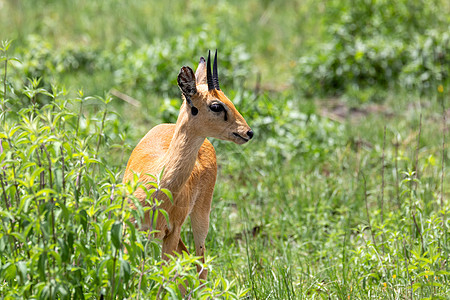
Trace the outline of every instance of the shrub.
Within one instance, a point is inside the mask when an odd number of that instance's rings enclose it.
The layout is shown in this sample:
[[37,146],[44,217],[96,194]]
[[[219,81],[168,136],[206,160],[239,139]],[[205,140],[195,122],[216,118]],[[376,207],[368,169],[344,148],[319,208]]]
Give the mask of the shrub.
[[206,57],[208,49],[219,48],[220,71],[221,83],[225,86],[241,86],[249,71],[249,56],[244,47],[231,40],[228,36],[218,33],[216,40],[209,40],[205,30],[197,33],[163,40],[155,39],[151,43],[138,45],[134,44],[129,40],[123,40],[112,50],[99,50],[69,44],[62,48],[57,49],[38,36],[29,36],[27,45],[19,51],[19,59],[24,63],[15,65],[22,72],[11,81],[19,88],[25,78],[43,78],[49,82],[42,81],[42,86],[50,88],[53,79],[58,81],[68,74],[86,74],[90,76],[94,71],[103,74],[108,73],[112,74],[112,79],[108,86],[116,88],[139,99],[145,99],[150,95],[179,98],[179,91],[175,88],[176,80],[180,67],[184,64],[195,68],[201,55]]
[[[128,146],[125,142],[126,128],[115,114],[109,110],[110,97],[85,97],[81,92],[77,98],[67,97],[65,91],[53,86],[50,90],[40,87],[40,80],[31,80],[33,84],[15,90],[7,89],[2,91],[2,107],[0,139],[0,256],[0,293],[5,299],[24,298],[55,299],[141,298],[148,299],[181,297],[178,284],[188,285],[188,292],[200,299],[216,297],[236,298],[246,293],[239,290],[236,294],[230,290],[234,285],[211,272],[214,282],[200,282],[196,273],[197,257],[185,255],[173,258],[168,264],[161,262],[159,245],[151,236],[151,232],[139,232],[129,220],[131,216],[139,220],[147,210],[153,209],[154,215],[165,212],[156,209],[157,203],[150,198],[148,206],[132,210],[128,205],[127,198],[138,185],[121,185],[121,171],[124,167],[123,152]],[[7,65],[11,60],[4,45],[2,61]],[[85,109],[87,101],[98,108],[96,114]]]
[[328,25],[330,40],[320,45],[310,54],[304,56],[299,59],[298,76],[299,87],[307,94],[337,95],[345,93],[349,90],[362,90],[376,86],[383,88],[401,87],[406,88],[413,86],[423,91],[428,89],[433,81],[443,81],[449,78],[448,70],[444,68],[450,61],[449,27],[438,10],[438,1],[395,1],[379,0],[377,1],[361,1],[345,4],[340,1],[332,1],[328,8],[326,21]]

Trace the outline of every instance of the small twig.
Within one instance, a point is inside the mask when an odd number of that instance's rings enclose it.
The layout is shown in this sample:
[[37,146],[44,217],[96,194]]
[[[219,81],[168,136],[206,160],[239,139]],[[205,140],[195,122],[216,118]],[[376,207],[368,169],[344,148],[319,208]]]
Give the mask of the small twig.
[[110,94],[136,107],[140,107],[141,105],[141,103],[137,100],[132,97],[121,92],[115,89],[111,89],[110,92]]

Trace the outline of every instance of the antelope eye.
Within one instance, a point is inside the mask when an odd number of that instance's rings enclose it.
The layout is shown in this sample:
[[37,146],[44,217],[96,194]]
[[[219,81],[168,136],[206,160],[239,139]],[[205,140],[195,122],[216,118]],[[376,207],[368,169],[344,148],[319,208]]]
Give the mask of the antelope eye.
[[224,111],[224,107],[220,104],[216,103],[212,104],[208,107],[212,110],[211,111],[215,112],[219,112]]

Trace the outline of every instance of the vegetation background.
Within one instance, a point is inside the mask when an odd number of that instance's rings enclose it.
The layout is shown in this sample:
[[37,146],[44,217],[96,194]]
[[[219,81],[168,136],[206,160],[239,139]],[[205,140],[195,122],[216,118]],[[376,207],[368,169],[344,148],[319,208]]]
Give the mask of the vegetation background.
[[[449,240],[450,154],[448,150],[450,115],[450,2],[442,0],[196,1],[89,0],[31,1],[0,0],[1,79],[0,182],[0,298],[70,299],[180,298],[177,285],[184,282],[193,298],[266,299],[447,299],[450,293]],[[127,221],[130,216],[141,216],[145,209],[156,209],[152,198],[148,208],[130,211],[124,199],[136,186],[120,184],[126,161],[135,145],[149,129],[160,122],[175,122],[181,101],[175,79],[182,64],[196,67],[199,57],[218,48],[221,86],[252,127],[256,137],[243,147],[213,139],[218,156],[219,174],[214,197],[207,247],[209,276],[206,284],[197,281],[193,256],[177,257],[168,266],[161,266],[159,244],[146,232],[137,232]],[[189,249],[194,249],[190,227],[187,223],[182,234]]]

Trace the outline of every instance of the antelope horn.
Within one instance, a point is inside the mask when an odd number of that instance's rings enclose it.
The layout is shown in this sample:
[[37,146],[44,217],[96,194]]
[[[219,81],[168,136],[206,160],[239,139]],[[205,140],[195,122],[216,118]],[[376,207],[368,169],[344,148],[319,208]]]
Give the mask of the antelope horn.
[[208,90],[212,90],[216,87],[214,87],[213,78],[211,72],[211,67],[210,54],[210,50],[208,54],[207,65],[207,78]]
[[213,80],[214,88],[218,90],[220,90],[219,82],[218,78],[217,61],[217,50],[216,48],[215,54],[213,68]]

